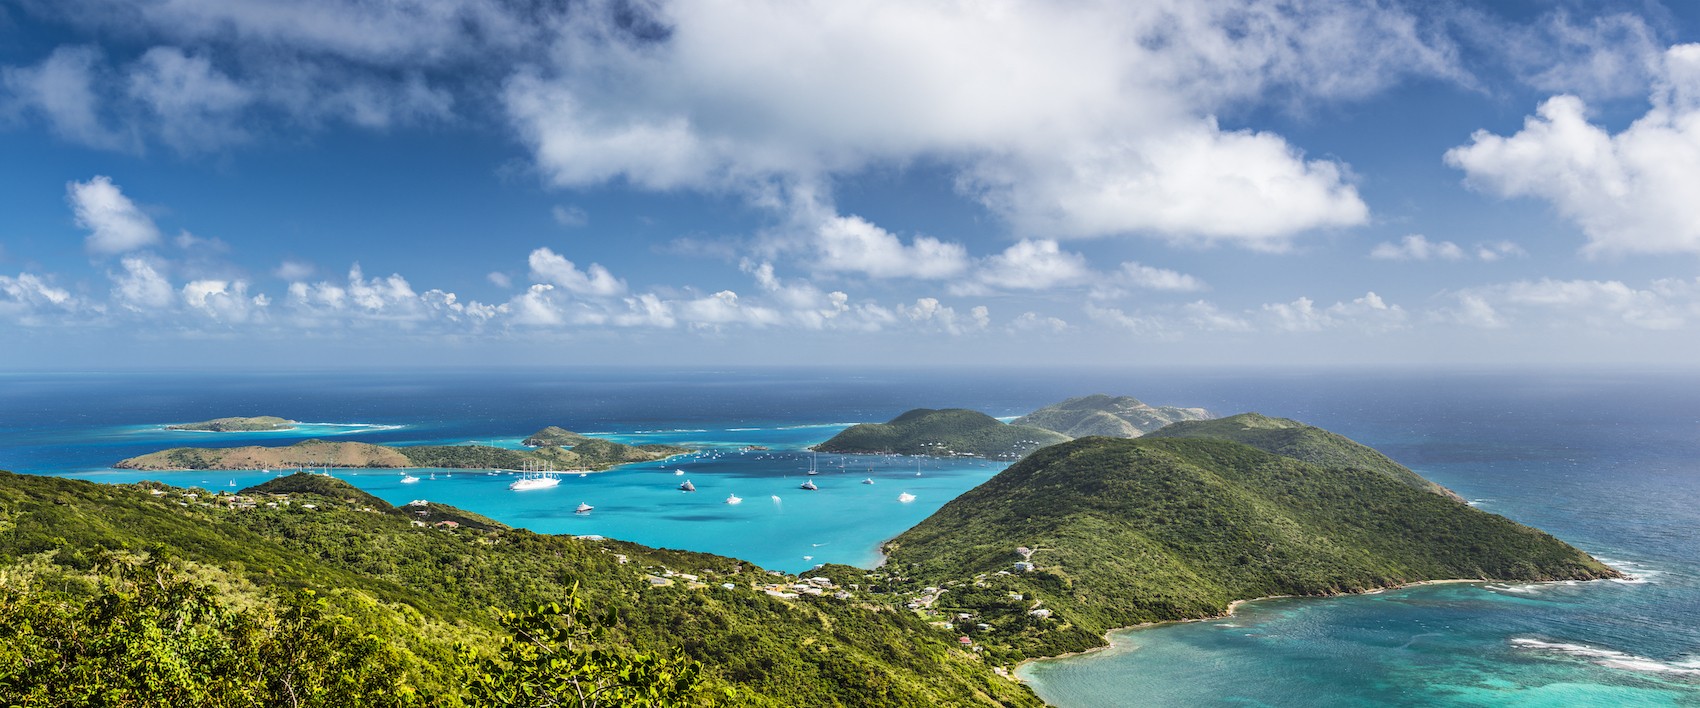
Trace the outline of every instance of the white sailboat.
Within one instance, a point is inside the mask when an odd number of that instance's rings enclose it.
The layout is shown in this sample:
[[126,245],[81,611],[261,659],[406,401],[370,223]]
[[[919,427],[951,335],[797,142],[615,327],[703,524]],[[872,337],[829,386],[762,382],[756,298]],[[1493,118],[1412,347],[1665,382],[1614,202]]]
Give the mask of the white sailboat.
[[559,484],[559,480],[548,463],[536,460],[527,460],[524,464],[525,471],[521,478],[509,484],[509,489],[513,491],[527,491],[554,487]]

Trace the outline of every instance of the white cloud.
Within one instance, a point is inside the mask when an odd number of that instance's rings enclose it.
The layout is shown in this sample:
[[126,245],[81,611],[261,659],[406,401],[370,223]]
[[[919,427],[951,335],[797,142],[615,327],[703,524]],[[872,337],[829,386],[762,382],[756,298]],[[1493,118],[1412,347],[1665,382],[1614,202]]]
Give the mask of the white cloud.
[[1528,252],[1516,243],[1509,241],[1501,241],[1492,243],[1476,244],[1476,256],[1480,261],[1491,262],[1514,257],[1528,257]]
[[31,67],[0,67],[0,112],[27,110],[42,115],[54,133],[66,140],[101,149],[129,149],[134,147],[134,141],[121,132],[108,127],[102,117],[102,99],[99,93],[98,68],[102,61],[101,52],[94,47],[64,46],[56,49],[38,65]]
[[173,285],[147,260],[139,257],[127,257],[120,260],[124,273],[110,275],[114,283],[112,297],[115,303],[127,310],[145,313],[165,310],[172,306],[175,298]]
[[1370,253],[1371,258],[1385,260],[1409,260],[1416,261],[1439,260],[1457,261],[1467,258],[1464,250],[1455,243],[1448,241],[1430,241],[1422,234],[1405,235],[1399,243],[1385,242],[1377,245]]
[[160,234],[152,220],[131,202],[107,176],[96,176],[87,182],[71,182],[67,184],[67,199],[73,209],[77,224],[90,232],[86,239],[87,249],[98,254],[114,254],[146,247],[159,242]]
[[946,242],[926,236],[916,236],[906,245],[895,235],[861,217],[831,215],[823,218],[815,227],[813,242],[816,254],[813,266],[819,271],[856,273],[875,278],[906,278],[937,279],[955,277],[966,269],[968,260],[965,248],[959,244]]
[[51,285],[45,278],[26,272],[13,276],[0,275],[0,319],[10,320],[28,325],[48,324],[54,322],[56,318],[78,310],[81,303],[67,290]]
[[1044,239],[1022,240],[999,253],[980,260],[970,281],[952,284],[951,292],[955,294],[978,294],[1001,290],[1047,290],[1061,286],[1081,284],[1094,275],[1081,254],[1061,250],[1056,241]]
[[674,303],[673,309],[678,319],[693,326],[706,327],[740,324],[760,327],[779,323],[780,314],[771,308],[741,302],[736,292],[724,290],[708,296]]
[[1302,297],[1290,303],[1275,303],[1262,305],[1262,312],[1276,330],[1291,332],[1316,331],[1344,327],[1373,332],[1400,328],[1406,325],[1407,313],[1397,305],[1390,305],[1372,291],[1349,302],[1338,302],[1326,308],[1318,308],[1312,299]]
[[507,289],[512,287],[512,280],[510,276],[502,272],[496,271],[488,273],[486,277],[489,282],[500,288]]
[[550,283],[575,294],[602,297],[619,296],[627,290],[625,282],[616,278],[604,267],[594,263],[582,271],[571,261],[545,247],[536,249],[527,257],[533,279]]
[[1207,289],[1207,285],[1198,278],[1172,270],[1148,266],[1130,261],[1122,263],[1116,281],[1130,286],[1151,290],[1174,292],[1195,292]]
[[1057,317],[1040,315],[1034,312],[1024,312],[1009,323],[1010,330],[1016,332],[1046,332],[1054,334],[1066,331],[1069,326],[1067,321]]
[[[789,180],[811,181],[930,158],[958,169],[963,192],[988,203],[1028,235],[1054,237],[1146,232],[1181,241],[1233,242],[1273,250],[1306,230],[1363,223],[1367,210],[1340,164],[1307,157],[1276,134],[1220,128],[1212,116],[1273,100],[1350,99],[1374,93],[1408,75],[1457,76],[1449,46],[1423,34],[1412,16],[1380,3],[1350,1],[1300,6],[1271,2],[1052,3],[1016,0],[1002,3],[896,2],[882,4],[659,2],[630,11],[619,22],[593,10],[566,20],[551,64],[514,74],[502,96],[513,125],[533,149],[540,169],[556,184],[576,187],[620,180],[647,189],[748,189]],[[621,23],[648,12],[666,33],[637,38]]]
[[1654,29],[1640,16],[1626,13],[1609,14],[1578,20],[1566,11],[1547,14],[1538,22],[1508,25],[1504,23],[1475,23],[1492,36],[1481,38],[1488,47],[1503,54],[1521,81],[1538,90],[1574,94],[1589,98],[1623,98],[1643,94],[1656,77],[1663,48]]
[[937,298],[924,297],[918,299],[911,305],[898,304],[895,309],[896,315],[924,329],[932,329],[954,335],[987,328],[990,321],[990,310],[982,305],[971,308],[967,323],[960,320],[954,307],[942,304]]
[[243,323],[261,314],[271,301],[264,294],[249,297],[247,293],[247,283],[243,281],[207,280],[195,280],[184,285],[181,291],[183,302],[192,310],[222,323]]
[[1169,331],[1169,325],[1159,317],[1127,312],[1119,308],[1111,307],[1102,307],[1089,303],[1083,308],[1088,317],[1096,322],[1128,331],[1137,334],[1162,338],[1170,338],[1174,335]]
[[1181,309],[1182,316],[1187,324],[1196,329],[1207,331],[1230,332],[1249,332],[1255,329],[1252,323],[1244,317],[1224,311],[1213,303],[1203,300],[1200,300],[1185,304]]
[[1584,102],[1575,96],[1556,96],[1545,101],[1519,132],[1507,138],[1478,130],[1471,143],[1446,152],[1447,163],[1465,171],[1470,186],[1504,197],[1535,197],[1551,203],[1559,213],[1576,223],[1590,239],[1584,251],[1590,254],[1700,252],[1700,221],[1693,218],[1694,195],[1700,194],[1700,44],[1675,45],[1664,54],[1651,110],[1615,136],[1588,121]]
[[130,96],[146,106],[157,119],[157,129],[162,140],[181,152],[212,150],[247,140],[248,136],[240,124],[241,113],[254,99],[251,92],[214,67],[208,57],[188,55],[176,47],[155,47],[144,54],[130,70],[128,91]]

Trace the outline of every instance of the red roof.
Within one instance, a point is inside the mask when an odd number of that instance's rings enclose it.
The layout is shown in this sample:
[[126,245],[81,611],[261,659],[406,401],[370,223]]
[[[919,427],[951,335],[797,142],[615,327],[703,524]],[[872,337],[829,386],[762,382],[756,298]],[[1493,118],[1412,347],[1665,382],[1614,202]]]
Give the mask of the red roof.
[[958,639],[960,644],[971,644],[972,640],[967,636],[963,636]]

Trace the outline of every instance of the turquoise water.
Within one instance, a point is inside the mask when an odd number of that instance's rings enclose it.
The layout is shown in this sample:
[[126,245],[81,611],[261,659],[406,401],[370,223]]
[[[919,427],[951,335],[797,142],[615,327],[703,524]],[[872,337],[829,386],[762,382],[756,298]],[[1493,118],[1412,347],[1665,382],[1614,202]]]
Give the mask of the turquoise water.
[[[1483,508],[1541,528],[1632,573],[1632,581],[1536,585],[1439,585],[1347,598],[1262,601],[1245,605],[1234,618],[1121,632],[1107,652],[1025,665],[1020,672],[1046,700],[1061,706],[1342,706],[1387,705],[1526,706],[1700,705],[1700,373],[1141,370],[1057,371],[595,370],[591,371],[200,374],[0,374],[0,469],[119,482],[148,478],[226,490],[263,481],[264,473],[135,473],[110,470],[115,460],[176,445],[286,444],[309,436],[397,444],[474,442],[514,447],[530,432],[551,424],[627,442],[661,442],[701,447],[702,454],[563,480],[554,490],[507,491],[511,476],[418,469],[414,485],[392,472],[333,470],[333,474],[394,503],[427,498],[542,532],[591,534],[741,557],[772,568],[799,572],[823,561],[872,565],[878,545],[1002,468],[993,462],[924,460],[875,458],[819,456],[818,492],[797,489],[811,460],[804,450],[853,422],[886,420],[911,407],[968,407],[1007,417],[1084,392],[1128,393],[1156,404],[1203,406],[1219,413],[1254,411],[1304,420],[1372,445]],[[293,432],[216,434],[163,431],[165,423],[261,413],[320,423]],[[580,501],[597,507],[589,516],[571,513]],[[684,478],[698,486],[694,495],[676,491]]]
[[[689,446],[699,451],[657,462],[628,465],[604,472],[562,476],[556,487],[524,491],[507,489],[516,477],[511,472],[434,469],[398,470],[320,469],[396,505],[419,499],[446,503],[538,532],[606,536],[653,546],[712,552],[751,561],[768,568],[796,573],[829,562],[871,567],[879,561],[878,544],[921,521],[945,502],[991,477],[1007,465],[979,460],[816,454],[805,451],[848,425],[839,423],[767,428],[597,431],[600,437],[636,444],[659,443]],[[98,469],[61,473],[67,476],[115,484],[155,478],[173,484],[235,491],[281,475],[285,471],[165,472]],[[278,437],[322,436],[323,432],[197,434],[194,442],[183,442],[182,432],[152,429],[93,432],[94,440],[122,434],[157,439],[166,446],[194,444],[212,435],[229,444],[279,444]],[[519,448],[524,437],[495,438],[414,440],[433,444],[467,442]],[[677,489],[687,479],[697,488],[692,494]],[[581,502],[595,507],[589,514],[574,511]],[[819,490],[800,489],[804,480],[813,480]],[[752,444],[770,448],[764,451],[743,450]],[[812,464],[820,474],[806,475]]]

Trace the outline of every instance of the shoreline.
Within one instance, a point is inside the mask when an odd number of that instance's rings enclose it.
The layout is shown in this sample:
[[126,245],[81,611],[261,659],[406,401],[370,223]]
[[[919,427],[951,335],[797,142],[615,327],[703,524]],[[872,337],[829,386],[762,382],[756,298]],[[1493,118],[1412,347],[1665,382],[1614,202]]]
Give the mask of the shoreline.
[[[1564,580],[1530,581],[1515,581],[1477,578],[1465,579],[1459,578],[1418,581],[1357,592],[1322,595],[1274,595],[1230,601],[1227,610],[1214,616],[1150,622],[1112,628],[1102,635],[1105,644],[1081,650],[1057,655],[1025,658],[1009,669],[1011,677],[1025,684],[1026,680],[1016,674],[1021,668],[1032,663],[1070,658],[1096,653],[1115,647],[1111,634],[1130,630],[1147,629],[1170,625],[1211,621],[1232,618],[1240,606],[1265,600],[1302,598],[1323,600],[1365,595],[1369,595],[1430,585],[1461,584],[1521,583],[1530,582],[1542,584],[1568,582]],[[1595,582],[1609,580],[1611,578],[1600,578],[1583,582]]]

